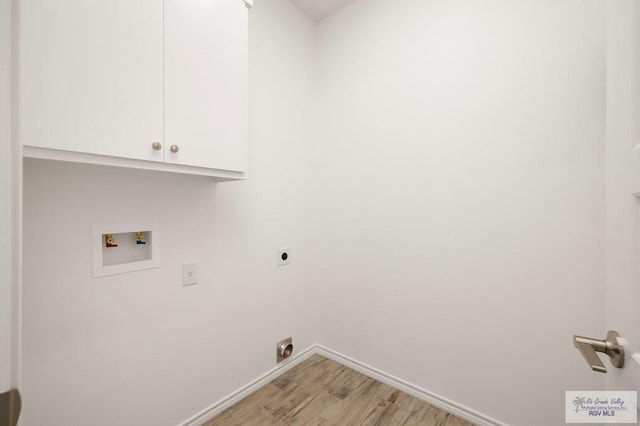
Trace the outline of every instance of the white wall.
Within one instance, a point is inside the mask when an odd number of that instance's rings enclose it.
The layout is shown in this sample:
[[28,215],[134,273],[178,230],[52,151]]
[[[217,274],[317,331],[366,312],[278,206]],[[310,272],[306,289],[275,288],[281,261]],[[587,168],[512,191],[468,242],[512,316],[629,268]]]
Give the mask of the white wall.
[[[251,123],[250,180],[216,185],[206,178],[32,160],[25,163],[24,222],[23,426],[52,425],[177,425],[275,366],[275,342],[291,335],[299,352],[317,340],[311,285],[312,242],[309,222],[311,210],[308,165],[311,141],[309,105],[314,54],[315,24],[284,0],[259,1],[250,12],[250,119]],[[95,279],[91,277],[91,226],[95,224],[119,224],[159,222],[161,237],[161,269]],[[199,260],[199,285],[185,288],[181,287],[181,263],[193,259]],[[290,244],[295,251],[292,265],[276,268],[276,248]]]
[[592,374],[571,341],[572,334],[604,335],[604,241],[605,3],[594,0],[538,0],[514,2],[510,0],[369,0],[356,2],[320,23],[319,38],[323,122],[316,154],[323,178],[318,181],[318,266],[322,292],[319,341],[326,346],[501,421],[516,425],[564,425],[564,390],[601,388],[605,385],[603,375]]
[[12,230],[11,225],[12,199],[12,169],[11,114],[11,51],[10,47],[11,35],[11,0],[0,0],[0,234],[4,237],[0,238],[0,392],[6,392],[11,386],[11,355],[12,293],[11,268]]

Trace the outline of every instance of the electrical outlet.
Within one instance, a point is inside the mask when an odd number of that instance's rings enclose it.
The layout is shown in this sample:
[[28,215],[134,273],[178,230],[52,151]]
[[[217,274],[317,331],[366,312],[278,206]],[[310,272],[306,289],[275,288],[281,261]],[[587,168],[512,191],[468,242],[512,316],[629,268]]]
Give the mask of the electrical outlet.
[[198,264],[195,260],[191,262],[187,262],[183,263],[183,286],[193,285],[198,283]]
[[291,259],[292,251],[290,247],[286,247],[278,249],[277,254],[277,266],[282,266],[287,265],[291,263]]

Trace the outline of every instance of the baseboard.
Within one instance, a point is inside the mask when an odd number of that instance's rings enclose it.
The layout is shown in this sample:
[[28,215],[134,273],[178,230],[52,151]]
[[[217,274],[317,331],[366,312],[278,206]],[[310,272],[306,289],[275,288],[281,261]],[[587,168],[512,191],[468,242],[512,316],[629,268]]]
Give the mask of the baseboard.
[[292,356],[290,360],[280,364],[247,385],[225,397],[198,413],[179,425],[180,426],[201,426],[222,412],[256,391],[312,355],[316,353],[316,345],[312,345],[298,354]]
[[325,357],[344,365],[363,374],[404,392],[431,405],[465,420],[478,426],[507,426],[505,423],[498,421],[462,405],[412,384],[340,353],[320,345],[315,345],[314,352]]
[[478,426],[507,426],[505,423],[498,421],[462,405],[421,388],[403,380],[347,356],[318,344],[314,344],[298,354],[285,364],[279,365],[245,386],[213,404],[179,425],[180,426],[201,426],[222,412],[256,391],[314,354],[318,354],[330,359],[397,389]]

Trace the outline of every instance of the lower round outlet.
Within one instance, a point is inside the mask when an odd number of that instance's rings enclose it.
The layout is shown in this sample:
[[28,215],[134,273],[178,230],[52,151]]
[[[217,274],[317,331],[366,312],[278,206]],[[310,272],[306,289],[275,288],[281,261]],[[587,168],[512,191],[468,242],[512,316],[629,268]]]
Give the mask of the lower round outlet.
[[293,349],[293,345],[290,344],[285,347],[281,349],[281,355],[283,358],[287,358],[292,355]]
[[277,343],[277,362],[280,362],[290,357],[293,353],[293,349],[292,338],[289,338]]

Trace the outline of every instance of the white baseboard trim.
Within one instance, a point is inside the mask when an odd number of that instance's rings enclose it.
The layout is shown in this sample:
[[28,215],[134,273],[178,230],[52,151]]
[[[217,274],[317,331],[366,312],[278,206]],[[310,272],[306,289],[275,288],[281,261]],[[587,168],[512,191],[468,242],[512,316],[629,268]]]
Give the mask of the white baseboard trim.
[[508,426],[508,425],[448,399],[426,390],[347,356],[318,344],[314,344],[293,357],[290,361],[277,366],[255,380],[213,404],[179,425],[180,426],[201,426],[222,412],[256,391],[314,354],[318,354],[330,359],[397,389],[478,426]]
[[222,412],[256,391],[311,356],[316,353],[316,345],[313,345],[294,356],[290,360],[280,364],[253,381],[236,391],[216,402],[182,423],[178,426],[201,426]]
[[508,426],[508,425],[448,399],[426,390],[347,356],[335,351],[320,345],[315,345],[314,352],[348,367],[372,378],[402,391],[433,406],[445,411],[476,425],[481,426]]

